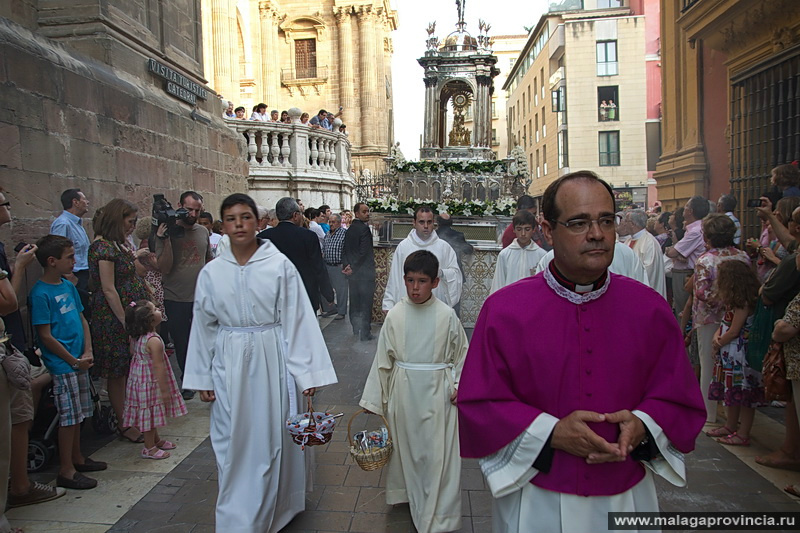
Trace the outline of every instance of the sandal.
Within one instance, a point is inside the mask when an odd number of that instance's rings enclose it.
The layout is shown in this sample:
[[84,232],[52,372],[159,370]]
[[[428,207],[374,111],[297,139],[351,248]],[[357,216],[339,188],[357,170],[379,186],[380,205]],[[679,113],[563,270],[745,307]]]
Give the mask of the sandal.
[[149,449],[143,448],[141,452],[141,458],[146,459],[160,460],[170,457],[170,453],[166,451],[160,449],[156,446]]
[[177,446],[176,444],[170,441],[163,439],[156,443],[156,447],[162,450],[172,450],[176,448]]
[[736,431],[729,429],[726,425],[721,427],[717,428],[705,432],[706,435],[713,438],[720,437],[726,437],[732,434]]
[[133,426],[129,426],[125,428],[117,428],[117,432],[119,436],[119,438],[123,440],[127,440],[132,443],[144,443],[144,435],[140,432],[139,436],[134,439],[127,435],[127,432],[133,428]]
[[720,438],[715,438],[716,442],[727,445],[734,446],[750,446],[750,438],[743,438],[735,432],[727,436]]
[[800,488],[799,488],[794,485],[789,485],[783,488],[783,490],[787,493],[793,496],[800,498]]

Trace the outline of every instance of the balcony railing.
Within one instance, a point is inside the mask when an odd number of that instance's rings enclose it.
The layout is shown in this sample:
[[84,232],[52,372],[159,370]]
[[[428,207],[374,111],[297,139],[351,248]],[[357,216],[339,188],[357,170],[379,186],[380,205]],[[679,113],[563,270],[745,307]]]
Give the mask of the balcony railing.
[[351,144],[343,133],[313,128],[299,122],[300,111],[294,107],[289,112],[294,122],[290,124],[282,123],[229,119],[224,120],[227,125],[244,136],[247,146],[247,156],[251,176],[273,175],[334,177],[351,179]]
[[292,82],[300,82],[306,80],[327,80],[328,76],[328,66],[315,66],[313,67],[307,67],[300,69],[282,69],[281,74],[281,83]]

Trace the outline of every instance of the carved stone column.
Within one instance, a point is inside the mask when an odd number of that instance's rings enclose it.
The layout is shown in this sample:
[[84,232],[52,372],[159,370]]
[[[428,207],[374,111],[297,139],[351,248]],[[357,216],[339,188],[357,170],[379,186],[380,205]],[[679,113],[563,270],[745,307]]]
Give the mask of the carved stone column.
[[214,66],[213,77],[214,89],[225,98],[236,102],[239,98],[239,79],[237,49],[230,44],[236,42],[235,0],[212,0],[211,5]]
[[278,89],[280,81],[280,74],[277,57],[277,48],[278,44],[276,12],[272,3],[268,1],[259,2],[259,12],[261,23],[261,38],[262,48],[260,52],[262,64],[261,72],[262,76],[261,84],[264,101],[269,107],[278,107]]
[[370,6],[359,6],[357,14],[359,22],[359,38],[360,80],[362,90],[361,103],[361,122],[359,126],[362,131],[362,150],[377,150],[376,125],[376,98],[375,91],[377,75],[374,54],[376,49],[374,24],[375,16]]
[[353,8],[351,6],[335,8],[335,14],[339,31],[338,53],[339,51],[340,103],[344,107],[343,122],[350,126],[350,137],[352,144],[359,147],[362,143],[362,131],[360,126],[362,123],[360,106],[355,97],[355,84],[353,60],[353,37],[351,13]]
[[385,50],[384,40],[386,23],[386,15],[381,6],[376,9],[376,17],[374,26],[375,36],[375,50],[374,54],[376,66],[375,93],[376,100],[375,104],[376,108],[376,115],[375,119],[376,127],[376,141],[381,150],[388,149],[388,121],[386,95],[385,80],[385,62],[384,58]]

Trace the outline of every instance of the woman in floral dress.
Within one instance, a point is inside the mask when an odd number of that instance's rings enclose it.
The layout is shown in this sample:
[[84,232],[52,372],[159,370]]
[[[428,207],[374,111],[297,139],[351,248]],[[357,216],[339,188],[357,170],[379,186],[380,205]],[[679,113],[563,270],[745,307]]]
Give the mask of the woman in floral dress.
[[[93,220],[95,238],[89,249],[90,286],[93,290],[90,301],[92,312],[91,334],[95,361],[94,368],[95,374],[107,379],[107,389],[110,402],[118,420],[122,421],[126,383],[131,359],[128,336],[125,329],[124,307],[132,301],[151,298],[142,279],[136,274],[134,254],[127,242],[135,227],[138,208],[129,201],[122,199],[112,199]],[[119,427],[120,436],[137,443],[143,435],[136,429]]]

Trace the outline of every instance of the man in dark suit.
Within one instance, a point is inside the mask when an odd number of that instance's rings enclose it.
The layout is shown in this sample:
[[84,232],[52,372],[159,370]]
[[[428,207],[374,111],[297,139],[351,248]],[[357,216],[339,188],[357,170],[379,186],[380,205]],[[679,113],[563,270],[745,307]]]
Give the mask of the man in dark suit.
[[348,229],[344,239],[342,254],[343,273],[348,277],[350,300],[350,318],[354,333],[359,336],[361,340],[371,340],[373,337],[370,330],[373,298],[375,290],[376,278],[372,232],[367,224],[370,215],[368,205],[359,202],[354,208],[354,219]]
[[334,301],[334,293],[327,272],[323,263],[319,241],[316,235],[309,230],[298,226],[302,221],[302,214],[298,203],[293,198],[285,197],[279,200],[276,205],[276,215],[279,222],[277,226],[258,234],[259,238],[268,239],[292,262],[299,272],[314,310],[317,311],[320,303],[319,299],[320,293],[329,303]]

